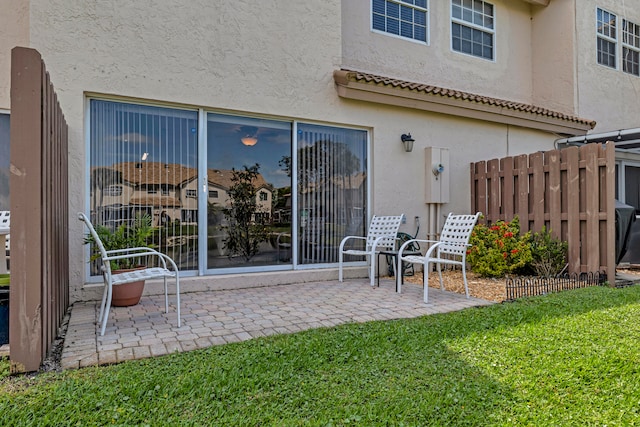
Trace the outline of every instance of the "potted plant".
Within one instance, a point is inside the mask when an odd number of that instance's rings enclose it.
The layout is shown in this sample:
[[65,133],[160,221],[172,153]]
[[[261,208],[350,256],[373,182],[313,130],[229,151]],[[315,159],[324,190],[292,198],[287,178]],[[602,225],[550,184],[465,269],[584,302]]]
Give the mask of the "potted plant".
[[[152,225],[152,217],[148,214],[141,215],[137,215],[131,224],[123,223],[114,230],[102,225],[96,225],[95,230],[104,247],[108,251],[118,249],[141,247],[154,247],[150,240],[156,230]],[[112,306],[128,306],[138,304],[144,288],[144,280],[136,282],[128,283],[113,287],[112,302]],[[145,267],[139,264],[140,259],[130,259],[112,260],[110,265],[112,274],[117,274]],[[101,257],[97,247],[93,246],[95,251],[91,256],[90,261],[95,261]],[[95,243],[92,235],[85,236],[85,243],[91,244]]]

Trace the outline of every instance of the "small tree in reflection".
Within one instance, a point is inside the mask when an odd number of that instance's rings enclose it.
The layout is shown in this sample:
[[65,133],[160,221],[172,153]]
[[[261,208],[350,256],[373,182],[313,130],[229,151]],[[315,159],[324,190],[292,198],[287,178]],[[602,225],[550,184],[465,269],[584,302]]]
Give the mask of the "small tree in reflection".
[[254,184],[257,180],[260,167],[257,163],[251,167],[243,166],[244,170],[240,171],[233,169],[231,181],[233,183],[228,192],[230,205],[222,210],[227,222],[226,231],[227,237],[223,240],[225,249],[229,250],[229,257],[236,256],[243,256],[247,262],[258,253],[260,244],[268,240],[268,230],[261,215],[255,215],[260,213],[257,201],[257,189]]

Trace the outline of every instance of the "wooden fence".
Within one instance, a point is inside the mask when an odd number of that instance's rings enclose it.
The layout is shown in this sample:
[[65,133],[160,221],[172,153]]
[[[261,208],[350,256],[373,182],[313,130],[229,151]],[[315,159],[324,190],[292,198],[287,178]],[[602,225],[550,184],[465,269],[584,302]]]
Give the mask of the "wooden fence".
[[16,47],[12,51],[11,66],[10,167],[11,247],[10,329],[9,333],[11,368],[13,373],[38,370],[56,337],[69,305],[68,202],[68,128],[40,54],[32,49]]
[[601,144],[587,144],[580,147],[570,147],[563,149],[471,163],[471,206],[473,212],[480,211],[484,213],[484,223],[492,223],[498,220],[511,220],[515,215],[519,217],[522,231],[540,231],[545,225],[554,236],[568,242],[569,273],[605,271],[610,282],[614,283],[615,271],[615,149],[613,143]]

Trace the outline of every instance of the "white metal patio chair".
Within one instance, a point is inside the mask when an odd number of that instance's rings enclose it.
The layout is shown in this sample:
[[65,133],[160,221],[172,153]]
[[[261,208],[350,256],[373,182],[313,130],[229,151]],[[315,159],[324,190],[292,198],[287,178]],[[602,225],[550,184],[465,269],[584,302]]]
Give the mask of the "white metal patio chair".
[[[396,236],[404,214],[397,216],[373,216],[366,237],[360,236],[348,236],[344,237],[340,244],[339,251],[339,281],[343,282],[343,261],[344,255],[367,256],[370,262],[370,283],[373,288],[374,285],[376,256],[380,251],[395,250]],[[363,249],[350,248],[346,248],[348,242],[350,245],[353,241],[364,243]]]
[[[423,264],[424,303],[428,303],[428,276],[431,263],[435,264],[439,275],[441,289],[444,289],[441,268],[441,264],[460,265],[463,277],[466,297],[469,298],[469,293],[466,275],[466,255],[469,245],[469,240],[474,227],[481,213],[479,212],[474,215],[459,215],[449,214],[443,227],[439,240],[429,240],[413,239],[404,243],[400,248],[397,260],[397,270],[403,263],[416,263]],[[403,251],[413,242],[430,244],[424,256],[411,254],[403,255]],[[396,275],[396,289],[401,293],[401,275]]]
[[[181,327],[179,280],[178,268],[173,260],[168,256],[148,247],[125,248],[112,250],[106,250],[95,229],[86,215],[78,212],[78,218],[84,222],[99,250],[102,263],[102,269],[105,286],[102,299],[99,317],[100,336],[104,335],[111,305],[113,287],[124,284],[149,279],[164,278],[165,312],[169,312],[167,277],[175,278],[176,290],[177,327]],[[113,274],[111,268],[111,261],[136,258],[145,258],[151,262],[152,258],[157,266],[149,267],[121,273]],[[172,270],[167,267],[168,263]]]

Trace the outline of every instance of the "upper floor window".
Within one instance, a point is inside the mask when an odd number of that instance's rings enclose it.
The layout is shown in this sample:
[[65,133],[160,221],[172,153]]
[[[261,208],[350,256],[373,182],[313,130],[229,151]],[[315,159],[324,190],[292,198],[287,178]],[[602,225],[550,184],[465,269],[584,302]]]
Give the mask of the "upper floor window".
[[217,198],[219,197],[218,192],[217,190],[209,190],[208,196],[210,197],[208,198]]
[[617,16],[599,8],[597,10],[597,63],[613,68],[616,68],[617,27]]
[[625,19],[622,20],[622,67],[624,72],[638,76],[640,76],[640,26]]
[[197,198],[197,190],[195,189],[187,189],[185,193],[185,196],[188,198]]
[[260,201],[267,201],[268,199],[268,194],[266,192],[262,191],[259,194]]
[[481,0],[452,0],[451,4],[452,24],[452,50],[459,52],[490,60],[494,60],[494,5]]
[[427,0],[372,0],[372,29],[427,43]]
[[118,197],[122,195],[122,186],[118,185],[110,185],[104,189],[104,196]]

